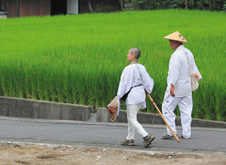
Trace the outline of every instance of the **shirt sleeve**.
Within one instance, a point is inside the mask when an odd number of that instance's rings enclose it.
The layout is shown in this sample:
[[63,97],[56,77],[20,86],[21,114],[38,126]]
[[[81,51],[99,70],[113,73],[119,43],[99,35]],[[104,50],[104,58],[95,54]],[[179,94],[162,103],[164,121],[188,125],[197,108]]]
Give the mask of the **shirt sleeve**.
[[199,75],[198,79],[200,80],[202,77],[196,65],[194,58],[194,57],[192,54],[192,59],[191,66],[194,73],[195,74],[196,73],[200,74]]
[[117,95],[119,98],[119,99],[123,97],[130,89],[132,85],[132,70],[129,68],[125,68],[122,73],[121,76],[119,85]]
[[151,93],[153,89],[154,85],[154,81],[151,77],[146,70],[146,69],[144,66],[142,73],[141,72],[142,76],[142,81],[144,89],[149,93]]
[[180,60],[178,56],[176,55],[178,54],[173,54],[170,61],[171,63],[171,84],[174,85],[176,84],[179,78],[180,72],[180,63],[179,59]]

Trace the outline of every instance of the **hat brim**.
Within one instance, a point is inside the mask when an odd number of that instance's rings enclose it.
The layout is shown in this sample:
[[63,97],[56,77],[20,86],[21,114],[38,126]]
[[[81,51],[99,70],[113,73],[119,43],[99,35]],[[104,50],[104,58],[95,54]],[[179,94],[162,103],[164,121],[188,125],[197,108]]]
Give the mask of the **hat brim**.
[[184,43],[188,43],[188,41],[177,31],[173,33],[164,37],[163,38],[176,41]]

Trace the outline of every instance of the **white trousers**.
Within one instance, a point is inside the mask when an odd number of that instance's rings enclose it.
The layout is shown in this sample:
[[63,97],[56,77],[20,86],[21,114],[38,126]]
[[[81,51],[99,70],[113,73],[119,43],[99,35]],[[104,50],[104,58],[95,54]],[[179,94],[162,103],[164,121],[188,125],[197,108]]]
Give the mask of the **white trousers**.
[[139,110],[144,103],[144,102],[137,104],[133,104],[127,105],[127,112],[128,128],[128,134],[126,138],[126,140],[129,140],[134,139],[135,133],[136,130],[142,137],[144,137],[148,135],[148,134],[137,120],[137,114],[139,111]]
[[[182,132],[182,135],[185,137],[190,137],[191,135],[191,123],[192,119],[191,116],[193,105],[192,96],[178,97],[173,97],[171,96],[169,91],[166,91],[165,93],[164,100],[162,106],[162,111],[163,115],[175,134],[177,134],[177,132],[175,122],[176,116],[174,113],[174,111],[177,105],[179,106],[179,110],[181,115]],[[172,134],[169,128],[167,126],[167,132],[169,135],[173,135]]]

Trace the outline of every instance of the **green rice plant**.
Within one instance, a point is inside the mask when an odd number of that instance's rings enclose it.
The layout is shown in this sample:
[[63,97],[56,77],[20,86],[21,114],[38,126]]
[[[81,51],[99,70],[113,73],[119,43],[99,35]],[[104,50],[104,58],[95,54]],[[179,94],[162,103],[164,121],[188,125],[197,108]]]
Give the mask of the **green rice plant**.
[[[178,29],[189,43],[184,45],[193,52],[196,63],[203,77],[200,83],[200,89],[193,93],[193,108],[192,117],[213,120],[226,121],[226,92],[225,94],[226,82],[225,57],[226,51],[225,47],[226,41],[226,17],[225,13],[204,11],[172,10],[157,10],[155,11],[138,11],[111,13],[107,13],[58,16],[50,17],[33,17],[9,19],[0,20],[0,94],[3,96],[18,97],[68,103],[91,105],[97,107],[104,107],[116,96],[121,74],[125,66],[127,66],[126,57],[128,50],[132,47],[139,47],[141,50],[141,56],[138,62],[144,65],[155,82],[153,91],[151,95],[159,108],[161,107],[167,85],[167,75],[170,56],[175,51],[170,48],[168,40],[162,38]],[[151,104],[147,97],[147,112],[153,112]],[[176,20],[172,15],[179,16]],[[123,101],[122,109],[126,108]],[[178,107],[175,113],[179,115]]]

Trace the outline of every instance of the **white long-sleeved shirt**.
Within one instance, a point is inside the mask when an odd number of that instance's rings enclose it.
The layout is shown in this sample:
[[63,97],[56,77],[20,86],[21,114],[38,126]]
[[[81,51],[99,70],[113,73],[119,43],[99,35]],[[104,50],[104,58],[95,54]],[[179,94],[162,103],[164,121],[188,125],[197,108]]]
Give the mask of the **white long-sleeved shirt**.
[[192,94],[191,85],[191,81],[190,74],[191,72],[185,54],[186,53],[193,71],[194,73],[198,73],[199,75],[199,77],[197,78],[201,79],[202,77],[197,67],[195,62],[194,57],[190,50],[184,47],[184,45],[180,45],[175,51],[172,55],[170,59],[169,66],[169,68],[167,80],[168,87],[167,85],[167,90],[170,90],[171,84],[175,86],[175,92],[174,90],[175,96],[176,97],[180,97],[187,96]]
[[[143,65],[136,63],[135,64],[131,64],[124,68],[124,69],[121,76],[118,90],[117,94],[119,98],[121,98],[131,89],[130,93],[129,93],[127,98],[126,100],[126,104],[137,104],[143,102],[144,102],[143,106],[140,108],[142,109],[146,108],[146,104],[145,99],[146,97],[144,89],[149,93],[151,93],[154,85],[154,81],[153,80],[148,73]],[[132,90],[131,87],[133,87]],[[136,85],[141,85],[139,86]],[[136,87],[133,86],[138,86]]]

